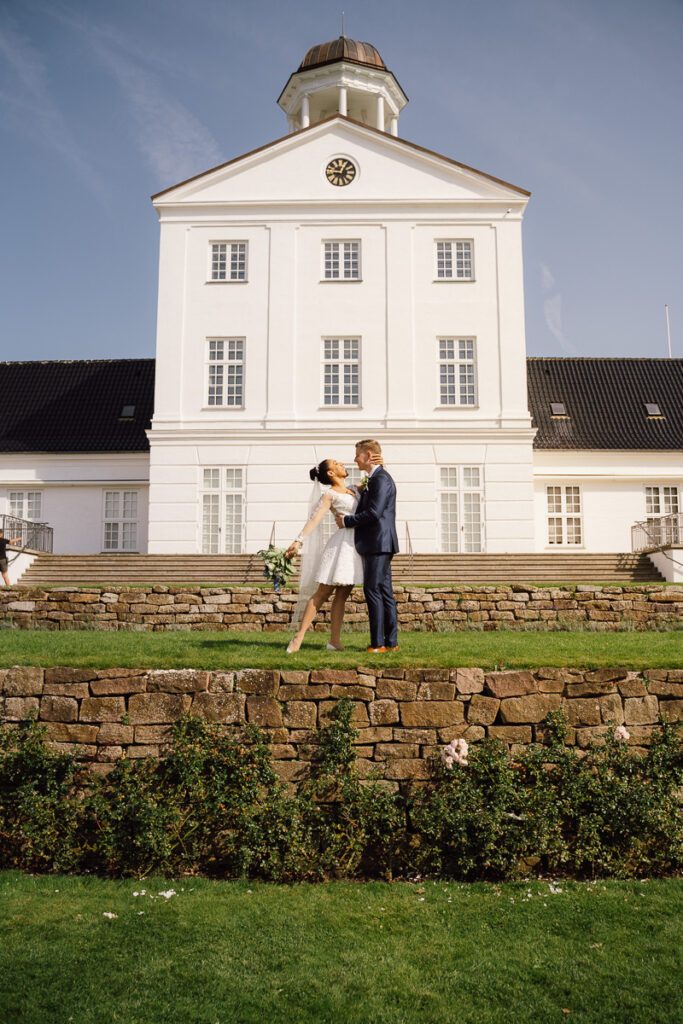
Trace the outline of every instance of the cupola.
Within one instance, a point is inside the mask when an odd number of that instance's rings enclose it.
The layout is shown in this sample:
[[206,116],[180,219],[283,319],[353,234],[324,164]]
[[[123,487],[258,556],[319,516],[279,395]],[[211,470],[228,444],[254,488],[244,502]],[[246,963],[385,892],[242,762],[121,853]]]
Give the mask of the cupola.
[[289,130],[294,131],[305,128],[338,114],[397,136],[399,114],[409,101],[392,72],[388,70],[378,50],[371,43],[356,41],[342,35],[337,39],[313,46],[308,50],[297,71],[292,74],[278,100],[279,105],[287,115]]

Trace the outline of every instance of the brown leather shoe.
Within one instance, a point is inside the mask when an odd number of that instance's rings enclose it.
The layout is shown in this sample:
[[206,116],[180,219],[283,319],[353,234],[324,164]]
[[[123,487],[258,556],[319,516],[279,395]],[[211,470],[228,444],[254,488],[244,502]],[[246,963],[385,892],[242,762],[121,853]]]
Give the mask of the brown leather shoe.
[[385,653],[387,649],[383,646],[377,647],[368,646],[367,651],[371,653]]

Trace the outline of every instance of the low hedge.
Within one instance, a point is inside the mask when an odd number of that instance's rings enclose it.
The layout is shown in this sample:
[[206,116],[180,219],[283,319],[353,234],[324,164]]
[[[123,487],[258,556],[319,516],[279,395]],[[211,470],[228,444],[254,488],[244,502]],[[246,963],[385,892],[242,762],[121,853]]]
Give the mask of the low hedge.
[[430,780],[395,794],[378,781],[359,779],[354,767],[352,704],[344,699],[336,707],[331,724],[320,731],[309,777],[294,793],[276,778],[264,736],[254,729],[235,736],[190,716],[176,725],[172,748],[162,758],[119,762],[105,778],[84,773],[71,755],[53,753],[36,723],[0,730],[0,867],[43,872],[88,872],[111,876],[200,874],[220,878],[246,877],[277,881],[410,876],[418,875],[459,879],[512,879],[532,875],[637,877],[676,874],[683,866],[683,821],[680,802],[683,779],[683,745],[674,727],[665,725],[646,756],[634,756],[611,731],[604,744],[579,753],[563,744],[564,722],[559,714],[548,716],[547,741],[513,757],[495,740],[472,746],[464,764],[434,760]]

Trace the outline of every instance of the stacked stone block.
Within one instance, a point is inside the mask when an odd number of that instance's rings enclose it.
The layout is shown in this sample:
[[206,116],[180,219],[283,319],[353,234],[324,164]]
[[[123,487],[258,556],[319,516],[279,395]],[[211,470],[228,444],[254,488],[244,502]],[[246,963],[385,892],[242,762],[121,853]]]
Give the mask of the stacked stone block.
[[[84,629],[150,631],[183,630],[281,631],[289,629],[297,594],[290,591],[279,594],[257,587],[208,588],[158,585],[138,589],[57,587],[50,589],[5,588],[0,591],[0,626],[65,630]],[[588,628],[599,631],[671,627],[683,621],[683,587],[652,584],[626,587],[579,585],[554,589],[517,584],[502,586],[469,586],[421,588],[395,588],[401,630],[449,631],[475,628],[484,630],[515,629]],[[361,589],[356,589],[347,605],[345,628],[367,630],[367,614]],[[329,604],[321,613],[315,628],[329,630]]]
[[352,699],[358,769],[364,777],[374,776],[394,786],[407,780],[428,778],[431,759],[452,739],[462,737],[473,743],[490,736],[507,744],[513,752],[544,738],[546,714],[563,709],[569,724],[567,742],[582,749],[605,736],[610,724],[627,726],[633,750],[641,752],[651,743],[661,721],[683,721],[683,669],[632,671],[625,669],[584,670],[543,667],[533,671],[485,671],[479,668],[437,669],[395,669],[373,665],[354,669],[205,671],[195,670],[91,669],[18,667],[0,670],[0,721],[11,726],[34,717],[44,724],[54,749],[72,753],[96,772],[106,773],[119,758],[158,757],[170,742],[173,723],[187,712],[236,732],[249,723],[259,726],[268,738],[276,770],[283,780],[296,783],[303,777],[315,749],[318,730],[327,723],[339,697]]

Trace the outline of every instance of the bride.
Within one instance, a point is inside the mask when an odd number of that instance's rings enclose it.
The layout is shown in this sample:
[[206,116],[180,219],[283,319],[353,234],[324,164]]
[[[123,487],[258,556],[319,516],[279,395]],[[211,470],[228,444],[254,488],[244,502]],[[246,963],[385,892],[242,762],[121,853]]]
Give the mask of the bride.
[[331,609],[331,635],[327,650],[342,650],[341,632],[346,602],[354,586],[363,584],[362,559],[355,549],[353,529],[336,529],[322,551],[318,527],[327,513],[349,515],[355,512],[360,494],[357,488],[348,488],[345,481],[348,474],[344,466],[336,460],[327,459],[309,471],[315,486],[314,499],[318,498],[320,484],[329,486],[329,490],[319,497],[311,515],[300,533],[287,550],[287,556],[292,557],[301,551],[303,546],[298,604],[294,621],[300,621],[298,631],[287,648],[288,655],[300,649],[305,634],[313,622],[320,608],[334,591]]

